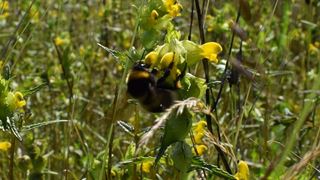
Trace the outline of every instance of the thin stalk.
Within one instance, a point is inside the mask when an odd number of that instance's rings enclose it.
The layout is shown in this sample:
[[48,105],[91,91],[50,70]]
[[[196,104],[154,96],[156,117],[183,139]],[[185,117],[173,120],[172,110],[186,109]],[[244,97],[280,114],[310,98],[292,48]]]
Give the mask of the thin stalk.
[[246,96],[244,100],[244,104],[242,109],[241,112],[239,119],[237,123],[236,132],[235,138],[233,143],[233,147],[236,148],[237,146],[237,142],[239,134],[241,128],[242,120],[243,122],[244,112],[245,112],[244,107],[245,107],[248,100],[248,98],[250,94],[252,86],[252,85],[251,83],[247,91]]
[[[106,154],[108,154],[108,159],[107,178],[108,180],[108,177],[111,177],[112,164],[111,160],[112,154],[112,149],[114,133],[114,121],[117,114],[118,96],[120,93],[121,95],[123,90],[123,86],[125,83],[125,79],[127,75],[129,69],[130,61],[128,60],[125,65],[124,71],[121,78],[120,84],[119,88],[118,86],[116,87],[115,98],[113,103],[112,120],[107,136],[107,142],[104,154],[103,163],[100,171],[99,178],[99,179],[103,179],[103,175],[106,159]],[[131,41],[131,47],[132,47],[135,41],[136,35],[138,31],[139,25],[140,14],[139,13],[136,19],[136,23],[133,35]]]
[[[226,62],[225,67],[222,78],[220,87],[216,100],[213,105],[211,111],[216,111],[217,106],[219,101],[221,97],[222,92],[225,82],[225,81],[227,78],[227,71],[229,63],[229,61],[231,56],[232,50],[235,34],[233,31],[230,44],[228,52],[228,54]],[[237,16],[236,21],[237,24],[239,22],[240,14],[240,9],[239,7]]]
[[[201,44],[205,43],[205,38],[203,22],[202,13],[201,13],[199,0],[195,0],[195,4],[196,8],[198,21],[200,34],[200,42]],[[214,145],[218,153],[221,157],[224,165],[226,169],[229,173],[233,173],[232,172],[229,165],[224,153],[219,146],[215,145]],[[202,60],[205,74],[205,80],[208,85],[209,82],[209,66],[207,58]],[[207,126],[210,133],[213,134],[212,123],[212,119],[210,115],[206,115]],[[208,105],[210,105],[210,89],[208,88],[207,87],[205,97],[207,106]],[[219,127],[218,123],[217,126],[218,134],[220,137]]]
[[190,16],[190,23],[189,27],[188,40],[191,40],[192,29],[193,23],[194,9],[194,2],[195,1],[191,0],[192,2],[192,4]]
[[282,153],[277,156],[273,162],[271,162],[265,174],[262,178],[263,179],[268,179],[268,178],[272,173],[274,169],[278,169],[280,166],[279,170],[283,168],[282,167],[288,155],[290,154],[291,150],[295,144],[302,126],[310,113],[312,112],[313,106],[315,106],[315,102],[311,102],[317,98],[317,95],[316,90],[320,89],[320,81],[314,81],[313,86],[313,91],[306,97],[307,101],[305,102],[299,118],[295,123],[294,128],[292,132],[292,136],[289,137],[284,149]]
[[11,145],[10,154],[9,169],[9,178],[10,180],[14,180],[14,163],[15,147],[16,138],[17,137],[13,136],[11,138]]
[[115,96],[115,98],[113,104],[112,113],[112,117],[110,129],[110,139],[108,141],[109,145],[106,147],[110,148],[108,150],[108,162],[107,175],[107,179],[111,179],[112,161],[112,151],[113,147],[114,131],[114,125],[116,114],[116,110],[118,98],[118,87],[116,87]]
[[[9,48],[11,44],[15,44],[17,40],[16,35],[18,31],[20,28],[20,27],[29,13],[32,7],[35,2],[35,0],[33,0],[29,6],[27,10],[19,22],[10,38],[5,46],[2,50],[0,58],[0,61],[2,61],[6,56]],[[27,25],[28,26],[29,22]]]

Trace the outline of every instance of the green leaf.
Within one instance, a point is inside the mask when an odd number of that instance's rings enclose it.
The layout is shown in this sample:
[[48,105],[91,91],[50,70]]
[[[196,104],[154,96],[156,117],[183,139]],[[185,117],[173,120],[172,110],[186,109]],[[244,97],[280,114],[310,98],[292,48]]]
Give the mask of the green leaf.
[[182,43],[184,47],[185,48],[187,53],[186,57],[186,61],[189,67],[194,65],[200,61],[202,57],[200,54],[201,54],[202,50],[197,44],[193,42],[188,40],[183,40]]
[[194,156],[192,160],[192,169],[200,169],[208,171],[213,174],[222,178],[224,178],[232,180],[236,180],[236,178],[232,175],[225,171],[221,169],[217,166],[215,165],[207,164],[204,160],[197,156]]
[[188,170],[191,164],[192,158],[192,153],[191,148],[187,143],[183,141],[178,141],[180,142],[175,143],[173,147],[172,158],[175,167],[180,171],[184,173],[186,173]]
[[131,136],[134,136],[134,133],[133,135],[134,131],[134,127],[131,125],[123,121],[117,121],[117,124],[126,132]]
[[97,43],[97,44],[109,53],[115,58],[117,59],[123,54],[120,52],[115,50],[109,49],[111,48],[106,47],[99,43]]
[[141,41],[143,46],[148,50],[150,50],[154,48],[156,44],[159,40],[160,32],[154,29],[151,29],[146,31],[142,34]]
[[8,122],[7,124],[10,130],[15,137],[20,141],[22,141],[22,138],[19,132],[18,131],[18,130],[15,125],[15,124],[12,120],[12,118],[7,117],[7,122]]
[[183,141],[188,134],[191,128],[192,124],[192,115],[190,111],[186,108],[184,107],[182,112],[180,113],[179,114],[179,109],[173,111],[170,116],[167,120],[165,125],[164,134],[161,140],[161,146],[159,150],[156,158],[155,163],[156,164],[164,154],[167,148],[174,143],[178,142],[179,141]]
[[204,95],[207,87],[205,83],[205,80],[192,75],[192,74],[187,73],[185,77],[181,81],[183,88],[178,92],[180,96],[184,99],[191,97],[202,98]]
[[47,83],[43,83],[33,88],[28,90],[22,91],[22,94],[24,94],[24,96],[28,96],[33,94],[39,91],[44,87],[48,85]]

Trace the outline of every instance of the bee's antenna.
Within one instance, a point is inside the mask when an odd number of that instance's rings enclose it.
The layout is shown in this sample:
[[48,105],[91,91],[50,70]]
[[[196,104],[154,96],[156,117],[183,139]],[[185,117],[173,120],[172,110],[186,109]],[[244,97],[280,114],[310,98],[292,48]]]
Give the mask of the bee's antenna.
[[145,55],[146,51],[144,48],[142,55],[141,56],[141,57],[138,62],[139,64],[142,63],[142,60]]
[[179,80],[180,80],[185,76],[187,69],[187,64],[186,62],[181,73],[177,78]]

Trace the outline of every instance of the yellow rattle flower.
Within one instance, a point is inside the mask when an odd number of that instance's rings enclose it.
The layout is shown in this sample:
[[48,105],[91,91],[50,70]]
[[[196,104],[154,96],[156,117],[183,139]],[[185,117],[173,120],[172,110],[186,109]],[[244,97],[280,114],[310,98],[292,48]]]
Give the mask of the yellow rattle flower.
[[5,151],[9,151],[7,150],[11,147],[11,143],[7,141],[2,141],[4,142],[0,142],[0,150]]
[[221,45],[215,42],[209,42],[207,43],[206,43],[202,45],[200,45],[201,50],[202,48],[202,53],[200,54],[204,57],[203,58],[209,59],[208,60],[213,62],[216,63],[218,62],[217,56],[221,51],[222,53],[222,49]]
[[249,168],[246,162],[244,161],[239,161],[238,166],[238,172],[233,176],[238,180],[249,180],[250,173],[249,172]]

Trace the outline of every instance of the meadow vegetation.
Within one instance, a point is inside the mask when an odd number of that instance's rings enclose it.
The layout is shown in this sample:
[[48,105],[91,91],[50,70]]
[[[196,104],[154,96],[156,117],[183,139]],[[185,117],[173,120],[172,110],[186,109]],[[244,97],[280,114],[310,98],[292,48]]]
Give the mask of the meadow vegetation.
[[[84,1],[70,0],[26,0],[20,1],[0,0],[0,179],[235,179],[239,180],[258,179],[320,179],[320,0],[273,0],[269,1],[249,0],[227,0],[223,1],[205,0],[184,1],[164,0],[91,0]],[[151,76],[158,79],[154,96],[133,96],[127,89],[130,73],[134,79],[133,67],[141,62],[158,71]],[[157,113],[153,106],[158,100],[171,98],[172,91],[181,99]],[[145,102],[146,97],[153,98],[151,102]]]

